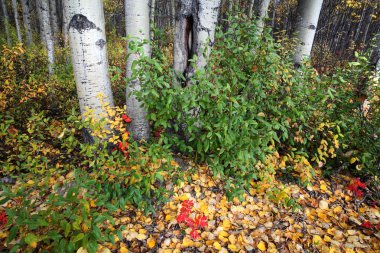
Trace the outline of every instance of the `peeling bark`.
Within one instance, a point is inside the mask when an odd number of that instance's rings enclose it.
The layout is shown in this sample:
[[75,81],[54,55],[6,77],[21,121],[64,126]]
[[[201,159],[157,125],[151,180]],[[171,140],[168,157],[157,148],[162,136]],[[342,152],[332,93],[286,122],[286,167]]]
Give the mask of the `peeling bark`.
[[17,37],[19,42],[22,43],[22,37],[19,22],[20,24],[19,19],[17,4],[17,0],[12,0],[12,6],[14,14],[15,23],[16,27]]
[[[149,41],[150,37],[149,14],[150,7],[149,4],[149,0],[141,0],[137,1],[133,0],[126,0],[125,3],[126,27],[126,33],[130,40],[144,40]],[[149,123],[146,117],[147,113],[142,102],[138,100],[134,93],[141,89],[140,83],[137,79],[127,84],[126,94],[127,100],[126,99],[127,113],[132,120],[128,127],[129,130],[136,141],[147,140],[149,139],[150,131]],[[133,54],[128,57],[126,67],[127,73],[127,77],[132,77],[132,63],[140,57],[140,54]],[[143,49],[146,56],[150,56],[151,52],[150,44],[145,44]]]
[[27,0],[21,0],[21,4],[23,12],[23,22],[26,33],[26,44],[29,48],[33,42],[32,32],[30,19],[29,8],[29,1]]
[[296,66],[300,65],[303,59],[310,57],[311,50],[313,45],[314,38],[322,5],[323,0],[300,0],[298,8],[298,20],[295,33],[298,40],[298,43],[295,50],[294,58],[294,62]]
[[94,115],[99,119],[109,117],[105,109],[104,105],[114,106],[108,70],[107,47],[105,29],[105,25],[102,0],[64,0],[64,11],[70,21],[69,23],[68,30],[72,60],[80,108],[83,117],[88,109],[93,110]]
[[201,68],[205,67],[214,42],[214,38],[220,3],[220,0],[181,0],[179,13],[176,17],[174,47],[174,65],[173,67],[178,77],[184,77],[188,79],[192,76],[195,70],[191,65],[189,60],[195,55],[197,57],[195,62],[196,68]]

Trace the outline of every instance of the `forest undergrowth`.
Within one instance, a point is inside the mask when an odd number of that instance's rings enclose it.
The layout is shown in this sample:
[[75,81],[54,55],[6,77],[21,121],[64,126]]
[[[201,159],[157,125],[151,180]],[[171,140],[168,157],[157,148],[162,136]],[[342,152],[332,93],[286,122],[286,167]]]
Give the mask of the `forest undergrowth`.
[[[152,140],[138,145],[131,138],[126,126],[133,120],[126,115],[123,100],[126,80],[123,73],[125,58],[124,40],[110,39],[110,56],[112,83],[117,107],[107,109],[107,119],[98,121],[88,113],[86,122],[81,120],[76,95],[74,79],[66,50],[58,51],[55,75],[48,79],[46,65],[39,46],[26,50],[21,45],[10,48],[2,47],[0,83],[0,159],[2,187],[0,201],[0,250],[15,252],[292,252],[376,252],[380,251],[379,166],[379,83],[365,56],[357,54],[356,60],[328,75],[319,74],[307,63],[300,69],[295,69],[286,50],[272,40],[267,30],[261,39],[254,36],[253,24],[231,22],[230,30],[217,32],[215,48],[205,69],[197,71],[187,82],[193,84],[187,88],[172,86],[174,78],[171,68],[170,48],[154,48],[153,58],[141,57],[132,78],[140,78],[143,89],[137,95],[146,103],[152,128]],[[85,143],[83,136],[84,129],[95,137],[93,143]],[[130,50],[138,50],[140,45],[129,43]],[[363,107],[364,100],[369,101],[370,106]],[[107,123],[112,128],[104,130]]]

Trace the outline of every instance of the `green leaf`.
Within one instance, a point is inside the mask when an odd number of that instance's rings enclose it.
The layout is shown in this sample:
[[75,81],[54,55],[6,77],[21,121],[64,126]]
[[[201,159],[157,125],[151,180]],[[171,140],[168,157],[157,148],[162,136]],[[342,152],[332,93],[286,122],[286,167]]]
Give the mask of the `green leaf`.
[[79,241],[83,239],[84,237],[84,233],[80,233],[78,234],[71,239],[72,242],[74,243]]
[[25,241],[30,247],[33,243],[34,244],[38,242],[38,237],[35,235],[31,233],[30,233],[25,237]]

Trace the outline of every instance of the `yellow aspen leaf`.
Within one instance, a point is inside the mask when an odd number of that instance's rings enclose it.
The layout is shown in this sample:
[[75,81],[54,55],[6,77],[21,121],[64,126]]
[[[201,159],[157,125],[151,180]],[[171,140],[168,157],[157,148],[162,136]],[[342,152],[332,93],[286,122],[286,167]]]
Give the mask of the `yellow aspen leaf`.
[[322,243],[323,242],[322,238],[318,235],[314,235],[313,238],[313,244],[317,245]]
[[231,224],[230,220],[226,219],[224,220],[223,221],[222,226],[224,229],[225,230],[229,230],[231,228]]
[[257,246],[258,249],[262,251],[266,251],[266,247],[265,242],[262,241],[261,240]]
[[182,243],[182,247],[184,248],[191,247],[194,245],[194,242],[190,239],[186,237],[185,236]]
[[191,196],[191,194],[189,193],[185,193],[183,194],[179,197],[180,202],[181,201],[189,200]]
[[88,252],[85,248],[81,247],[77,250],[77,252],[75,253],[88,253]]
[[229,244],[228,247],[228,249],[232,251],[233,252],[237,252],[238,250],[236,246],[232,244]]
[[138,234],[136,237],[137,239],[141,241],[147,239],[147,235],[143,234]]
[[121,246],[119,252],[122,253],[127,253],[128,251],[128,250],[125,246]]
[[34,183],[34,181],[32,180],[28,180],[27,183],[29,185],[33,185]]
[[221,250],[222,247],[221,246],[218,242],[215,242],[214,241],[213,246],[216,250]]
[[236,238],[232,233],[228,238],[230,242],[230,243],[234,245],[236,242]]
[[165,218],[166,223],[167,222],[171,221],[172,218],[170,214],[167,214]]
[[319,208],[323,210],[325,210],[329,208],[328,204],[325,200],[321,200],[319,203]]
[[147,244],[148,248],[152,249],[153,248],[155,247],[156,243],[155,239],[151,237],[149,239],[148,237]]
[[327,190],[327,186],[325,184],[321,184],[320,187],[320,188],[322,192],[326,192]]
[[331,242],[331,238],[329,236],[325,235],[323,239],[325,242]]
[[336,214],[340,214],[342,211],[342,207],[340,206],[336,206],[333,210],[334,213]]

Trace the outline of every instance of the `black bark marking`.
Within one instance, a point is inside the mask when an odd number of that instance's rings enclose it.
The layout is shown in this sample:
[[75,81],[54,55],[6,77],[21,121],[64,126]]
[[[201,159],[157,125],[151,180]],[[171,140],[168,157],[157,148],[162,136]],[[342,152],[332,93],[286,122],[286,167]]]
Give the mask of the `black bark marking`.
[[69,23],[69,27],[68,29],[72,28],[75,29],[81,34],[85,31],[87,30],[96,29],[99,31],[101,31],[101,29],[99,28],[85,16],[81,14],[75,14],[72,18]]
[[102,50],[105,44],[106,44],[105,40],[101,39],[100,39],[96,41],[96,45],[100,47]]
[[312,25],[308,26],[308,29],[316,30],[316,26]]

